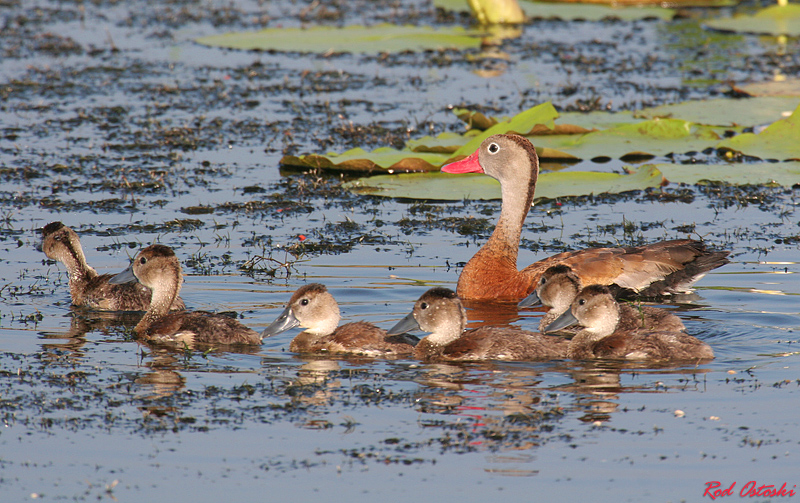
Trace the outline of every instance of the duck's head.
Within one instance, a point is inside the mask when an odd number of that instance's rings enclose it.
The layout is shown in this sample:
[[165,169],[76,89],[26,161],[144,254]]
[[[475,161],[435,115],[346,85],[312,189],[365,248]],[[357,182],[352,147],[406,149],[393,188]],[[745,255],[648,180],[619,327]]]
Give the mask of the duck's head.
[[66,226],[61,222],[53,222],[48,224],[41,229],[41,241],[37,247],[40,251],[44,252],[47,257],[53,260],[64,261],[66,257],[82,257],[82,252],[79,237],[73,230]]
[[176,287],[180,288],[182,281],[182,273],[180,263],[174,252],[170,247],[159,244],[154,244],[143,249],[135,256],[129,267],[109,280],[110,284],[122,284],[137,281],[155,292],[170,290]]
[[613,333],[619,320],[619,306],[606,286],[600,285],[591,285],[582,289],[574,299],[569,309],[545,328],[545,332],[550,332],[576,324],[580,325],[584,328],[583,332],[592,336],[592,339],[598,340]]
[[322,336],[333,333],[338,326],[340,319],[340,312],[337,302],[324,285],[313,283],[304,286],[295,291],[283,311],[275,321],[262,332],[262,337],[273,336],[295,327],[299,326],[309,333]]
[[484,173],[500,181],[509,180],[520,180],[524,177],[531,176],[531,183],[535,184],[538,176],[539,162],[536,150],[529,140],[522,136],[514,134],[497,134],[485,139],[474,153],[465,158],[442,167],[441,171],[448,173]]
[[567,310],[581,289],[581,281],[568,265],[558,264],[545,270],[538,282],[535,291],[518,303],[518,307],[526,307],[538,305],[543,305],[560,312]]
[[466,312],[457,294],[448,288],[436,287],[427,291],[417,300],[411,313],[410,313],[388,331],[388,335],[396,335],[415,330],[421,330],[432,334],[426,338],[431,342],[438,344],[446,344],[460,336],[464,329],[466,322]]

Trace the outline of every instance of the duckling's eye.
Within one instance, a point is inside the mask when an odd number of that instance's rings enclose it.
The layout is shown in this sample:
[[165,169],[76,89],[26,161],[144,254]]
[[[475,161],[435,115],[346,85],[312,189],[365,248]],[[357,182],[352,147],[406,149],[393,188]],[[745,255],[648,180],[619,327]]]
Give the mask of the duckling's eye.
[[583,305],[585,305],[586,301],[585,299],[580,299],[578,302],[578,304],[582,306]]
[[490,154],[496,154],[500,149],[499,145],[496,143],[491,143],[488,147],[488,149],[487,149]]
[[301,300],[300,303],[302,306],[305,306],[309,304],[309,299],[304,298],[304,299]]
[[145,257],[141,257],[139,261],[141,265],[143,265],[147,263],[147,259]]
[[420,305],[420,309],[422,309],[424,310],[428,308],[428,304],[424,302],[423,301]]
[[545,277],[541,277],[540,282],[540,284],[544,285],[546,282],[547,281]]

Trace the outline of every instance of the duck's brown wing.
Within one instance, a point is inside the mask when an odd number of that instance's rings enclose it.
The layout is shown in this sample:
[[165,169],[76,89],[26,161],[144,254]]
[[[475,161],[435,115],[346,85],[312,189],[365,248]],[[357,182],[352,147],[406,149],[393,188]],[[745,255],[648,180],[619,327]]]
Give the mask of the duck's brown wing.
[[91,278],[85,285],[81,298],[81,305],[96,309],[126,311],[146,311],[149,307],[152,293],[150,289],[137,282],[121,284],[108,284],[111,274],[104,274]]
[[316,351],[326,351],[342,353],[373,354],[377,355],[384,354],[404,355],[413,353],[414,346],[399,337],[388,336],[386,331],[375,326],[368,322],[361,321],[345,324],[337,328],[335,332],[329,336],[321,339],[312,349]]
[[189,342],[207,344],[231,345],[236,344],[261,344],[261,335],[245,326],[235,319],[225,315],[201,311],[193,312],[176,312],[168,314],[155,322],[148,328],[145,337],[151,341],[168,343],[185,342],[191,346]]
[[554,337],[513,329],[506,329],[491,327],[481,327],[466,332],[458,339],[445,347],[441,355],[442,359],[453,360],[513,360],[517,361],[562,358],[566,356],[569,341],[558,337]]
[[[103,274],[92,278],[88,280],[81,295],[80,305],[96,309],[119,311],[146,311],[150,305],[152,294],[151,290],[140,283],[135,282],[120,284],[110,284],[109,279],[113,276],[109,274]],[[185,306],[182,298],[178,297],[173,302],[170,310],[184,310]]]
[[599,284],[610,285],[639,294],[656,295],[689,290],[691,285],[707,272],[728,262],[727,256],[729,252],[709,252],[702,242],[686,239],[659,242],[644,246],[624,248],[595,248],[562,253],[535,263],[521,271],[531,277],[535,286],[544,270],[553,265],[560,263],[567,265],[577,274],[583,285]]
[[679,332],[685,330],[685,326],[679,317],[665,309],[648,306],[634,304],[630,304],[624,301],[620,301],[619,306],[620,318],[616,330],[620,332],[630,332],[638,330],[663,331],[672,331]]
[[625,334],[614,334],[594,344],[593,351],[596,358],[616,358],[640,360],[705,360],[714,358],[713,350],[707,344],[692,336],[682,332],[660,331],[656,332],[644,332]]

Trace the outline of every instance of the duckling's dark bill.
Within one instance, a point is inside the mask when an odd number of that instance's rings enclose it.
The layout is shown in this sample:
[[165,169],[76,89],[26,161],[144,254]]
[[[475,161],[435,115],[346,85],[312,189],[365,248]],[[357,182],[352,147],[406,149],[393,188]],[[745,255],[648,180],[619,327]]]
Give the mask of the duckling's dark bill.
[[129,266],[128,268],[109,279],[109,284],[121,284],[134,282],[138,280],[133,272],[132,266]]
[[287,306],[278,318],[261,333],[261,337],[268,337],[276,335],[295,327],[296,327],[301,323],[294,315],[290,306]]
[[397,324],[387,331],[388,335],[399,335],[412,330],[420,330],[420,327],[416,319],[414,318],[413,313],[410,313],[397,323]]
[[577,319],[569,309],[547,326],[544,330],[545,333],[553,332],[560,329],[565,328],[578,323]]
[[535,291],[528,296],[521,300],[518,304],[518,308],[530,307],[534,306],[538,306],[542,305],[541,299],[538,296]]

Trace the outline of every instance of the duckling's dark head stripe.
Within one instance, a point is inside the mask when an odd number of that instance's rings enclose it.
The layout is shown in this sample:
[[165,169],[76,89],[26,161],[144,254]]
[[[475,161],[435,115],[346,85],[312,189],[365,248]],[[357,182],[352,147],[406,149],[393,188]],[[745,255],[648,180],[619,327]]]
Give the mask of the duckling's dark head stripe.
[[52,234],[65,227],[65,225],[61,222],[55,221],[57,222],[52,222],[48,224],[42,228],[42,237],[46,237]]

